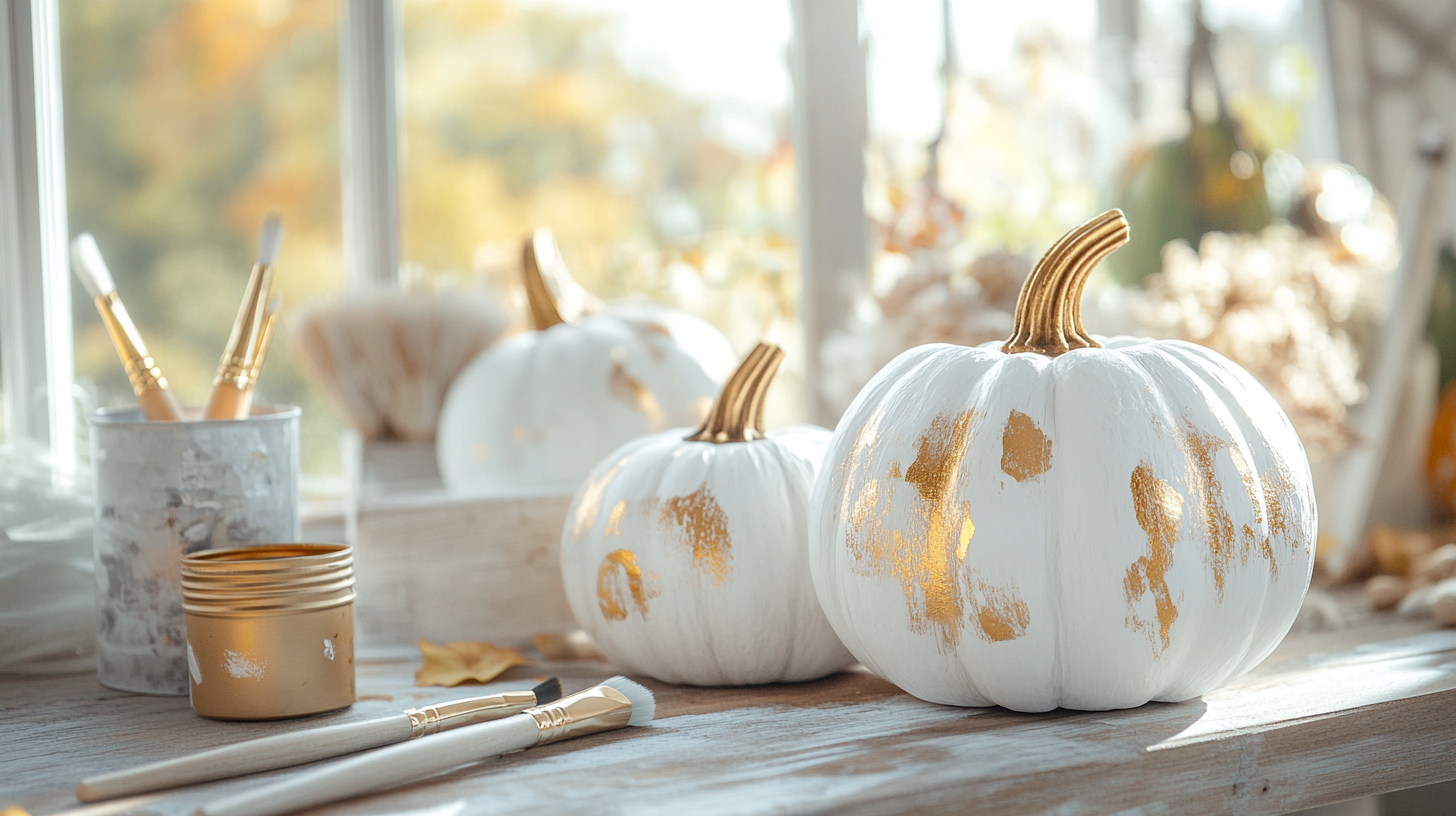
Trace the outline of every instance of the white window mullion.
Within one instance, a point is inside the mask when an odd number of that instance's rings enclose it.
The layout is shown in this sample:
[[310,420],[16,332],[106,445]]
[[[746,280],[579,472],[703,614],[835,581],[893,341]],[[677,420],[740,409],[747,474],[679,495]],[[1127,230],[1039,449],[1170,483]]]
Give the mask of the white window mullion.
[[868,131],[865,54],[860,32],[858,0],[790,0],[794,28],[791,59],[794,90],[794,136],[799,178],[799,239],[803,287],[800,308],[809,358],[805,365],[811,421],[832,427],[838,421],[820,393],[819,351],[826,337],[846,323],[854,293],[867,283],[869,237],[864,200],[864,153]]
[[69,478],[75,462],[72,335],[58,21],[56,0],[7,0],[0,26],[0,166],[0,367],[3,371],[4,404],[7,439],[28,439],[49,448],[61,478]]
[[355,286],[397,287],[400,254],[399,187],[399,127],[398,108],[403,72],[400,60],[398,9],[394,0],[341,0],[340,62],[343,214],[343,235],[346,265]]

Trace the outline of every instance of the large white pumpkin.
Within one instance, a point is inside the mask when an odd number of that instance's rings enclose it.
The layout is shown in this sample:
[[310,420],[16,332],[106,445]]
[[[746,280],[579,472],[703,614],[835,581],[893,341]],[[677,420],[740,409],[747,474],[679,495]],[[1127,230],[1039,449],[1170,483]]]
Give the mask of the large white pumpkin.
[[547,280],[564,290],[572,285],[548,232],[539,230],[525,241],[522,275],[536,331],[525,332],[485,350],[462,371],[450,388],[441,414],[436,450],[442,478],[448,488],[574,485],[608,452],[635,436],[699,422],[734,361],[730,345],[718,331],[701,319],[675,310],[639,303],[614,304],[570,322],[563,318]]
[[764,435],[762,431],[762,402],[783,351],[761,343],[731,377],[705,423],[697,432],[680,429],[634,440],[605,458],[579,490],[561,536],[561,568],[567,596],[576,619],[615,666],[670,682],[704,685],[736,685],[809,680],[833,672],[853,660],[835,635],[818,604],[809,575],[806,538],[809,497],[830,432],[815,426],[795,426]]
[[1044,711],[1060,707],[1097,710],[1193,698],[1246,672],[1273,650],[1292,624],[1310,582],[1316,519],[1310,472],[1301,443],[1275,400],[1248,373],[1216,353],[1190,344],[1127,338],[1095,339],[1082,332],[1078,300],[1090,268],[1127,239],[1127,223],[1114,210],[1065,236],[1040,262],[1022,290],[1012,340],[972,348],[938,344],[911,349],[891,362],[860,393],[837,427],[811,509],[810,556],[816,590],[836,633],[868,668],[916,696],[937,703]]

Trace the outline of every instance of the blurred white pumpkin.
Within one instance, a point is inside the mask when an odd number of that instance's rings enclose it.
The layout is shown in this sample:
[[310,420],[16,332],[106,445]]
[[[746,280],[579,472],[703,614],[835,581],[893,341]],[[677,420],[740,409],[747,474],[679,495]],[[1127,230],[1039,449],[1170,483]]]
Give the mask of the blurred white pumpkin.
[[1093,338],[1082,330],[1079,303],[1086,276],[1100,259],[1127,240],[1127,222],[1115,210],[1066,235],[1039,263],[1022,289],[1011,340],[974,347],[934,344],[911,349],[894,360],[865,387],[837,426],[810,511],[810,558],[817,595],[841,640],[868,668],[918,697],[936,703],[1043,711],[1059,707],[1100,710],[1193,698],[1235,678],[1261,661],[1290,629],[1309,584],[1314,555],[1315,507],[1309,467],[1300,441],[1279,405],[1248,373],[1215,352],[1180,341]]
[[679,429],[634,440],[606,457],[579,490],[562,532],[561,567],[568,598],[576,619],[615,666],[670,682],[700,685],[736,685],[809,680],[831,673],[853,661],[821,612],[809,575],[806,537],[808,501],[830,432],[815,426],[795,426],[765,435],[761,429],[764,397],[784,352],[760,343],[728,381],[703,426],[695,432]]
[[486,349],[463,370],[452,385],[442,411],[436,442],[441,478],[451,489],[543,485],[575,485],[608,452],[635,436],[699,422],[734,361],[730,345],[718,331],[699,318],[667,308],[637,303],[613,304],[573,321],[565,320],[557,304],[560,293],[577,293],[548,231],[538,230],[524,242],[523,279],[535,328]]

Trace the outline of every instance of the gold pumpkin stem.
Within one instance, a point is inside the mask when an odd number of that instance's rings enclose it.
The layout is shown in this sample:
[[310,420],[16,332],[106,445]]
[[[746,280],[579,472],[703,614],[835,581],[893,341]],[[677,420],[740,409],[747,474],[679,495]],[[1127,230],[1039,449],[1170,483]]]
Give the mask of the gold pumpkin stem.
[[719,444],[750,441],[767,437],[763,429],[763,411],[767,392],[786,352],[772,344],[758,343],[728,379],[700,427],[684,440],[710,442]]
[[1106,256],[1129,241],[1129,226],[1122,212],[1114,208],[1067,233],[1041,258],[1022,287],[1017,304],[1012,335],[1001,348],[1004,353],[1034,352],[1053,358],[1074,349],[1102,347],[1084,330],[1081,317],[1081,297],[1091,270]]
[[536,330],[542,331],[567,322],[562,315],[556,298],[546,281],[544,269],[553,263],[556,251],[551,233],[545,229],[537,229],[525,239],[523,247],[522,277],[533,325]]

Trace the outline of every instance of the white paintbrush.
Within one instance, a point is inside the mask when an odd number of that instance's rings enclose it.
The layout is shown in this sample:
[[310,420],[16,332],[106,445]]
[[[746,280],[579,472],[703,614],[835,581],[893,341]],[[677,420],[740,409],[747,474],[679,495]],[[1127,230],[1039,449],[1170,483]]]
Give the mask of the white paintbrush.
[[194,816],[276,816],[391,788],[474,762],[578,736],[622,728],[648,726],[655,714],[655,700],[650,690],[619,675],[589,689],[495,722],[473,725],[423,740],[391,746],[247,792],[206,804]]
[[444,731],[511,716],[533,707],[555,702],[561,698],[560,681],[553,676],[530,690],[461,699],[404,711],[391,716],[271,736],[220,747],[173,759],[89,777],[78,785],[76,795],[79,801],[92,802],[298,765],[436,734]]
[[144,417],[152,421],[177,421],[181,419],[181,409],[160,369],[149,355],[137,329],[130,318],[117,292],[113,279],[92,235],[85,232],[74,239],[71,246],[72,268],[88,293],[92,297],[122,361]]

